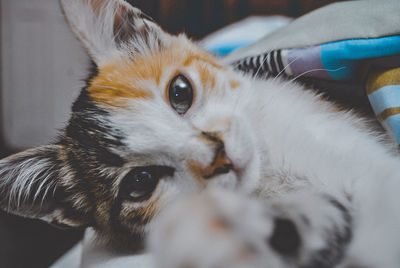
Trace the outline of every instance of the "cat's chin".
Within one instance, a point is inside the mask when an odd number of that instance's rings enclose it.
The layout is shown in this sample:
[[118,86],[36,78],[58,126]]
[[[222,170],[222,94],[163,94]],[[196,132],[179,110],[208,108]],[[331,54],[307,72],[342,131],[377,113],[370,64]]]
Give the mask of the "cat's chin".
[[242,179],[241,174],[234,170],[230,170],[229,172],[225,174],[221,174],[212,179],[207,185],[207,188],[210,187],[212,188],[217,187],[228,189],[233,189],[231,190],[238,189],[239,186],[240,188],[240,183]]

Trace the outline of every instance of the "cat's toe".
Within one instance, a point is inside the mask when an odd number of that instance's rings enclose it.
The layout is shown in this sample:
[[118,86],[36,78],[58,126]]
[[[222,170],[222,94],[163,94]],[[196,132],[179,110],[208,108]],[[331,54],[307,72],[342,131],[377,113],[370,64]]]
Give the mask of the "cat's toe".
[[295,256],[298,254],[301,244],[301,238],[297,228],[294,222],[289,219],[283,218],[276,218],[274,221],[274,227],[273,232],[271,236],[267,241],[270,246],[274,250],[278,253],[285,256]]

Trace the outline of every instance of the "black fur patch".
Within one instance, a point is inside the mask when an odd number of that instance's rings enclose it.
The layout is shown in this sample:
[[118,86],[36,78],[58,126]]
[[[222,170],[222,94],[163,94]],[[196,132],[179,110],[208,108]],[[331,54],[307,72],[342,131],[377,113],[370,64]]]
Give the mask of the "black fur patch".
[[113,153],[107,148],[123,146],[122,140],[123,138],[117,134],[117,130],[111,128],[108,124],[107,115],[108,117],[108,112],[96,105],[90,98],[86,89],[83,89],[80,95],[72,107],[73,114],[67,127],[65,133],[65,139],[60,142],[63,143],[75,143],[82,151],[84,150],[94,156],[97,163],[98,162],[110,166],[121,167],[124,163],[122,158],[116,154]]
[[[79,96],[72,106],[72,115],[66,128],[63,135],[60,136],[58,144],[63,145],[65,149],[66,165],[70,168],[73,175],[72,181],[68,183],[68,189],[64,189],[68,195],[65,197],[70,203],[74,197],[79,198],[84,207],[77,209],[72,207],[64,212],[72,217],[78,216],[79,213],[87,215],[88,220],[93,227],[101,229],[100,225],[96,220],[96,213],[108,214],[103,216],[107,216],[111,211],[104,211],[100,212],[96,210],[96,206],[101,202],[112,202],[111,191],[113,180],[107,177],[99,171],[112,167],[117,168],[125,165],[125,160],[117,154],[112,152],[109,148],[117,148],[124,147],[122,135],[119,135],[118,130],[111,127],[108,120],[109,112],[97,105],[90,97],[86,87],[81,92]],[[98,68],[92,63],[91,73],[86,82],[88,86],[90,80],[98,74]]]

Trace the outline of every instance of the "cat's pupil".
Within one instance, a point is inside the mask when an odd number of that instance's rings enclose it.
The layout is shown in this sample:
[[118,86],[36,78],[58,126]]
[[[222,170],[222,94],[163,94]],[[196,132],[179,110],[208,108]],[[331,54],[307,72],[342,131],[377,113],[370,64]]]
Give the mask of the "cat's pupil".
[[150,192],[154,189],[157,182],[149,172],[145,171],[141,171],[134,175],[134,182],[132,186],[132,191],[129,195],[133,198],[138,198]]
[[184,114],[190,107],[192,103],[193,99],[193,90],[191,85],[188,79],[182,75],[177,75],[171,82],[168,93],[171,106],[180,114]]
[[152,194],[156,188],[159,182],[160,178],[168,176],[172,176],[174,173],[174,168],[166,166],[144,166],[135,168],[126,174],[121,184],[120,194],[121,194],[123,199],[127,199],[132,201],[139,202],[148,199]]
[[129,172],[125,177],[123,185],[122,184],[121,189],[124,194],[124,199],[129,199],[133,201],[141,201],[147,199],[155,189],[158,183],[159,179],[158,175],[151,172],[151,170],[144,169],[138,168],[140,169],[135,169]]
[[177,85],[174,90],[175,90],[175,101],[178,102],[178,101],[180,102],[185,101],[188,97],[188,88],[184,85]]
[[140,173],[136,174],[135,181],[136,182],[139,189],[146,185],[147,184],[152,181],[152,177],[151,174],[145,171],[141,171]]

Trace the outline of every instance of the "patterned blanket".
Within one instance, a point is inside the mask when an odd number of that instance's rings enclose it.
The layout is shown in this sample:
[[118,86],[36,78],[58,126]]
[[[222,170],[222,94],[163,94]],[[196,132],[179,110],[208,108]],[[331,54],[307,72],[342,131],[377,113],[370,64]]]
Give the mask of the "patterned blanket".
[[[329,85],[329,94],[335,95],[336,88],[345,88],[350,91],[361,87],[377,118],[400,145],[400,0],[367,1],[351,1],[332,4],[300,17],[281,29],[250,45],[228,54],[224,60],[233,65],[238,69],[262,77],[288,76],[294,79],[308,77],[316,81],[323,81],[324,85]],[[357,94],[350,94],[351,98],[359,98]]]

